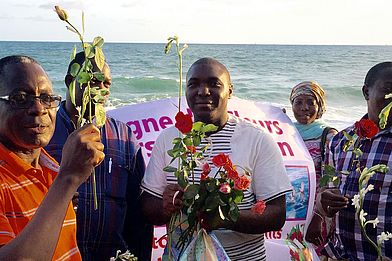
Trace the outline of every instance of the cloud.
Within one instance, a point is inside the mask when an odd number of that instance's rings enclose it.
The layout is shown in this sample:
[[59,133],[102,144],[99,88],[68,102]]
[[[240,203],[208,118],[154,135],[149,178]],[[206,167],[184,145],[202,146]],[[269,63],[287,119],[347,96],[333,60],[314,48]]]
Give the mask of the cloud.
[[44,4],[39,5],[39,8],[46,9],[53,9],[55,5],[59,5],[63,8],[68,10],[71,9],[83,10],[85,7],[84,3],[82,1],[76,0],[74,1],[61,1],[60,3],[58,2],[52,2]]

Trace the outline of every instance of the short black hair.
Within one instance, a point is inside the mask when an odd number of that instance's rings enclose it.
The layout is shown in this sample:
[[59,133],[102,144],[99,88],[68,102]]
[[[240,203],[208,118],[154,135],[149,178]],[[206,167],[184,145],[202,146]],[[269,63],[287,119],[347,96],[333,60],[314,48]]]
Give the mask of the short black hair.
[[389,70],[392,72],[392,62],[383,62],[377,64],[370,69],[367,74],[364,81],[364,85],[369,86],[367,87],[372,87],[381,76],[384,71]]
[[9,64],[28,63],[33,63],[41,66],[36,60],[28,56],[24,55],[10,55],[12,56],[7,56],[0,59],[0,91],[3,87],[4,77],[4,73],[6,66],[11,65]]
[[67,73],[67,75],[70,75],[70,73],[72,65],[76,63],[80,65],[81,67],[85,60],[85,54],[82,50],[81,52],[77,53],[74,58],[74,59],[71,60],[68,66]]

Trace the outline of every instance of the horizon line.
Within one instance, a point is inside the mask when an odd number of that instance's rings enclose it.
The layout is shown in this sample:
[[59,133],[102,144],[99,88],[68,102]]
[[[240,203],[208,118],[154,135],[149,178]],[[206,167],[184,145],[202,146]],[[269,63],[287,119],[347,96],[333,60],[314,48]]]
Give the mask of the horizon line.
[[[193,43],[191,42],[186,44],[190,45],[188,44],[201,45],[268,45],[289,46],[392,46],[392,44],[336,44],[332,44],[310,43]],[[78,43],[78,41],[63,41],[41,40],[0,40],[0,42],[37,42],[46,43],[50,42],[57,43]],[[166,44],[166,42],[137,42],[115,41],[105,41],[105,44]]]

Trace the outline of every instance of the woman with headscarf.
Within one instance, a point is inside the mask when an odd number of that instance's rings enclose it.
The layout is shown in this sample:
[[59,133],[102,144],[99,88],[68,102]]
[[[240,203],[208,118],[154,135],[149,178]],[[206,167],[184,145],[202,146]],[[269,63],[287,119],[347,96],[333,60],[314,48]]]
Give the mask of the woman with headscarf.
[[[337,130],[328,126],[321,118],[326,110],[326,104],[325,93],[323,89],[318,83],[311,81],[304,81],[293,87],[290,97],[290,101],[292,105],[292,109],[296,120],[295,125],[304,141],[307,148],[314,162],[316,177],[317,194],[318,190],[319,181],[322,175],[322,166],[324,161],[325,149],[331,139],[337,132]],[[306,240],[318,246],[322,246],[326,239],[327,233],[331,229],[330,225],[326,225],[324,218],[318,213],[314,212],[314,214],[306,232]],[[321,250],[319,248],[315,250]]]

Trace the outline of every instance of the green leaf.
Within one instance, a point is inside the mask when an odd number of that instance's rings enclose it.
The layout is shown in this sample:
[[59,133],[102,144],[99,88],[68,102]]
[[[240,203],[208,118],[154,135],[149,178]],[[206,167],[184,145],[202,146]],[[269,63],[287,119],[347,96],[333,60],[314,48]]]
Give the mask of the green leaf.
[[77,75],[77,80],[80,84],[84,84],[89,82],[92,78],[90,74],[86,72],[82,72],[84,71],[80,72],[78,76]]
[[73,63],[71,66],[70,71],[70,75],[75,78],[78,74],[80,69],[80,65],[77,63]]
[[75,97],[76,93],[75,95],[75,82],[77,81],[73,80],[70,84],[68,88],[69,90],[70,97],[72,104],[74,104],[76,107]]
[[183,141],[186,146],[192,146],[193,145],[192,140],[190,137],[185,137],[183,140]]
[[94,72],[93,74],[94,78],[98,80],[99,81],[104,82],[105,80],[105,75],[103,73],[99,72]]
[[100,71],[102,71],[105,64],[105,59],[104,54],[102,50],[102,48],[98,47],[96,47],[95,52],[95,57],[94,57],[96,64]]
[[188,174],[186,170],[184,168],[184,170],[180,172],[179,171],[175,172],[178,173],[177,179],[178,181],[178,183],[181,188],[185,188],[188,184],[189,183],[188,180]]
[[90,98],[88,92],[88,88],[85,88],[83,94],[82,105],[80,117],[84,118],[82,117],[84,116],[87,106],[88,102],[89,104]]
[[194,123],[193,124],[192,129],[196,131],[200,131],[202,127],[204,124],[204,123],[199,121]]
[[105,124],[106,118],[106,113],[104,108],[102,104],[100,103],[96,103],[95,106],[95,123],[97,127],[101,127]]
[[354,138],[345,131],[343,131],[344,136],[345,136],[348,141],[352,141],[353,139]]
[[327,164],[327,165],[324,166],[324,175],[335,175],[336,171],[336,169],[332,166]]
[[333,183],[335,187],[339,186],[340,180],[341,179],[337,177],[336,176],[334,180],[333,178]]
[[379,115],[379,120],[380,118],[379,125],[382,130],[383,129],[385,128],[388,121],[389,116],[391,108],[392,108],[392,102],[389,103],[389,104],[382,109]]
[[89,44],[85,44],[85,56],[90,59],[94,57],[95,53],[95,47],[94,47]]
[[242,202],[243,198],[243,192],[242,190],[232,189],[232,190],[231,194],[234,202],[238,204],[238,203]]
[[218,127],[212,124],[208,124],[204,126],[203,126],[201,130],[201,132],[206,133],[210,132],[214,132],[214,131],[218,130]]
[[102,37],[98,36],[94,38],[93,43],[92,45],[97,47],[102,48],[102,47],[104,43],[104,39]]
[[216,183],[217,181],[214,179],[209,180],[206,184],[206,188],[208,192],[213,192],[213,191],[217,190],[218,187]]
[[170,52],[171,46],[174,39],[172,38],[168,38],[168,41],[164,48],[164,53],[167,54]]
[[82,10],[82,35],[84,35],[85,31],[85,24],[84,13]]
[[74,33],[78,34],[76,30],[73,28],[69,26],[66,26],[67,30],[68,30]]
[[320,178],[319,183],[319,187],[326,187],[329,183],[330,182],[332,181],[332,177],[329,175],[324,175]]
[[240,215],[239,210],[236,204],[235,203],[233,208],[230,208],[229,215],[229,219],[234,222],[236,222],[238,220],[239,216]]
[[75,44],[71,53],[70,60],[70,61],[74,60],[76,56],[76,46]]
[[212,193],[206,198],[205,203],[205,207],[206,211],[210,211],[216,209],[218,207],[219,203],[219,195],[216,193]]
[[167,166],[163,168],[163,171],[168,172],[176,172],[177,170],[177,168],[171,166]]
[[200,146],[201,140],[201,139],[199,135],[197,135],[193,137],[193,143],[196,148],[199,144]]
[[185,189],[184,196],[185,199],[191,199],[191,198],[193,199],[199,192],[199,185],[195,184],[191,184],[193,185],[190,185]]

